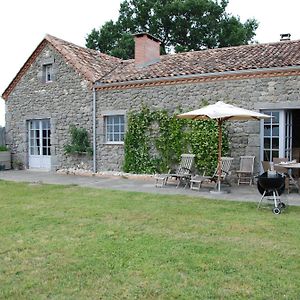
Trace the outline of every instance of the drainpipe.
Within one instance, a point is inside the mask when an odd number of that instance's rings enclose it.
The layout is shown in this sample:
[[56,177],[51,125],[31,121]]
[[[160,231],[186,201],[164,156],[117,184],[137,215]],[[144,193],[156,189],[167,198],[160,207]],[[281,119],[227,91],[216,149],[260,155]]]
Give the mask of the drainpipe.
[[[95,82],[93,84],[93,171],[95,174],[97,170],[96,161],[96,92],[95,85],[103,78],[114,71],[116,69],[119,67],[119,64],[116,64],[116,66],[108,72]],[[123,61],[122,62],[121,60],[120,65],[123,65]]]
[[93,126],[93,171],[95,174],[97,170],[96,163],[96,91],[94,86],[93,88],[93,106],[92,110]]

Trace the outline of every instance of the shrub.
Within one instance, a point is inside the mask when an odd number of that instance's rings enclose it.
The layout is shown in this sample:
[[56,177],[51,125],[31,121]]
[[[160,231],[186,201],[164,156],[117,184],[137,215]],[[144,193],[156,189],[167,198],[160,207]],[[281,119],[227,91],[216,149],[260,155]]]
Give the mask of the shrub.
[[67,145],[64,146],[65,153],[70,154],[83,154],[88,153],[86,154],[92,155],[92,148],[91,148],[88,136],[87,130],[83,128],[78,128],[74,126],[76,125],[70,125],[69,131],[71,135],[71,143]]
[[0,145],[0,150],[1,152],[8,151],[9,151],[9,148],[8,147],[4,145]]

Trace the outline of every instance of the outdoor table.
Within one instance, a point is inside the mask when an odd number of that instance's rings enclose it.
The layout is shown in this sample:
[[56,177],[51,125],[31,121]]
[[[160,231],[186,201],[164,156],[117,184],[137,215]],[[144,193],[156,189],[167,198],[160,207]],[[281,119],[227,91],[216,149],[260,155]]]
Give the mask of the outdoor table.
[[298,192],[300,192],[300,188],[299,184],[291,174],[293,169],[300,169],[300,163],[282,162],[281,163],[275,164],[273,165],[276,166],[286,168],[287,170],[286,174],[289,176],[290,181],[298,190]]

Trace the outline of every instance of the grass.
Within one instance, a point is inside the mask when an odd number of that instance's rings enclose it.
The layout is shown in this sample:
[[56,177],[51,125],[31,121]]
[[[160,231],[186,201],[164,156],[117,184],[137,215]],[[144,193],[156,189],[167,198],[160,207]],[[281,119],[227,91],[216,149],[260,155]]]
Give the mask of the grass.
[[300,232],[299,227],[300,207],[290,207],[277,217],[268,209],[256,210],[256,203],[246,203],[219,201],[181,196],[173,196],[82,188],[75,186],[67,186],[15,183],[0,181],[0,299],[187,299],[300,299]]

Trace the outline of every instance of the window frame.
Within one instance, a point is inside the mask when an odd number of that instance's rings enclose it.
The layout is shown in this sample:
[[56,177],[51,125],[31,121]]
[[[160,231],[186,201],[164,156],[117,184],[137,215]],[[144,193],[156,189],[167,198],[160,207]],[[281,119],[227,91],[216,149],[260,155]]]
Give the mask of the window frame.
[[31,119],[27,121],[28,125],[28,150],[29,156],[46,156],[50,157],[51,155],[51,125],[50,120],[51,119],[48,118],[44,119]]
[[[119,145],[123,145],[124,144],[126,128],[126,117],[124,113],[115,112],[117,113],[112,113],[103,115],[104,119],[104,136],[105,144]],[[118,126],[120,130],[116,131],[115,130],[116,126]],[[110,134],[113,138],[113,140],[108,139]],[[119,117],[119,118],[118,122],[114,122],[116,121],[115,117]],[[120,136],[118,140],[114,140],[116,136]],[[108,120],[112,120],[109,124]],[[123,127],[123,132],[122,130]],[[123,140],[122,138],[123,135]]]
[[[260,135],[260,160],[263,161],[267,159],[269,161],[273,161],[273,158],[282,157],[286,157],[291,160],[292,154],[291,156],[292,142],[292,130],[287,131],[287,125],[289,128],[292,124],[292,120],[287,120],[287,114],[292,110],[286,109],[271,109],[260,109],[264,113],[273,116],[273,118],[265,120],[261,120]],[[269,147],[265,147],[265,138],[270,140]],[[268,127],[271,128],[268,130],[270,134],[266,135],[265,129]],[[288,132],[289,143],[287,146],[286,143],[287,134]],[[274,139],[277,142],[274,148],[273,143]],[[277,128],[274,135],[274,128]],[[269,157],[265,157],[266,154]],[[261,170],[262,172],[262,165]]]
[[[44,64],[43,67],[44,82],[46,83],[50,83],[53,82],[53,64],[51,63],[47,64]],[[50,77],[48,80],[48,76]]]

